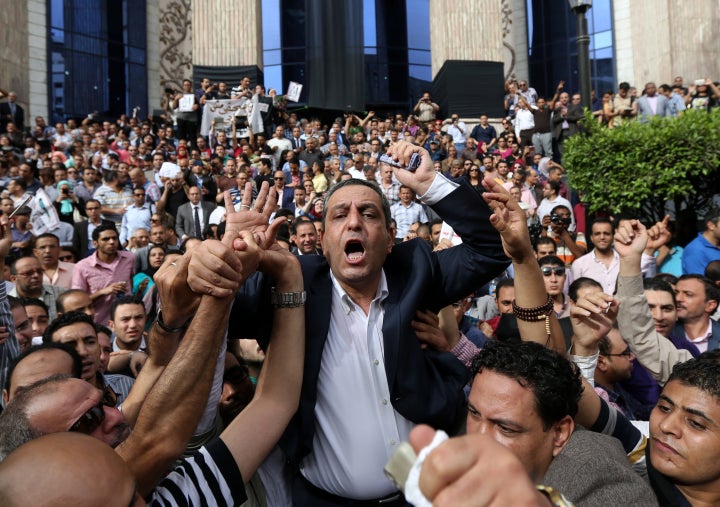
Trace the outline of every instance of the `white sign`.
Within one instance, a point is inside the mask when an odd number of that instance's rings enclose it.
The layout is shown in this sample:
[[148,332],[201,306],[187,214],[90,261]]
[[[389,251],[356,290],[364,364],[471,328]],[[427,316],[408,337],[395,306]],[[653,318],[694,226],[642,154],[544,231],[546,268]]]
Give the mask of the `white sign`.
[[178,100],[178,112],[193,112],[193,107],[195,103],[195,98],[194,94],[185,94]]
[[216,118],[221,118],[224,124],[229,125],[233,124],[236,116],[248,116],[251,105],[251,101],[244,97],[237,99],[208,100],[205,105],[203,111],[203,115],[201,125],[201,135],[208,136],[210,129],[216,122]]
[[296,82],[291,81],[288,86],[288,91],[287,89],[286,97],[288,101],[297,102],[299,101],[303,86],[303,85]]
[[59,222],[59,217],[51,199],[43,189],[37,189],[35,196],[28,204],[32,211],[30,218],[33,229],[33,234],[37,236],[53,230]]
[[448,240],[455,246],[462,243],[462,240],[459,235],[456,234],[451,226],[444,221],[441,228],[440,236],[439,240],[446,239]]

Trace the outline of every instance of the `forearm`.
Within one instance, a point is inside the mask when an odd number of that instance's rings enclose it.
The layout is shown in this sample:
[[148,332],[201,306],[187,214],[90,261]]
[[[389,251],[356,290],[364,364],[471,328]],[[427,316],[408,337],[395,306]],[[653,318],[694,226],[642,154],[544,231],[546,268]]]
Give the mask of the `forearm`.
[[564,240],[565,245],[571,252],[576,259],[586,254],[586,250],[577,244],[568,231],[563,231],[565,232],[561,235],[561,239]]
[[[305,323],[305,309],[301,306],[293,308],[279,308],[275,309],[270,342],[254,399],[244,411],[239,414],[221,436],[235,458],[243,478],[249,480],[280,437],[298,407],[303,372],[305,343],[304,335]],[[298,262],[294,261],[296,268],[288,268],[276,286],[277,292],[294,292],[303,290],[303,282]]]
[[138,416],[132,439],[128,439],[118,451],[130,466],[140,485],[141,493],[146,494],[168,467],[182,452],[198,424],[208,396],[214,372],[214,367],[226,329],[232,298],[219,299],[204,295],[198,309],[176,353],[148,394]]
[[[544,281],[536,259],[533,253],[530,249],[518,260],[513,259],[514,279],[522,283],[522,288],[518,287],[515,292],[515,304],[521,308],[535,308],[546,304],[548,296]],[[520,335],[523,341],[534,341],[554,350],[563,355],[566,354],[563,334],[556,316],[553,311],[549,318],[549,325],[550,335],[548,335],[548,324],[545,319],[537,321],[528,321],[518,318],[517,322]]]
[[678,349],[662,335],[656,331],[643,289],[642,280],[639,270],[632,276],[623,275],[622,259],[621,261],[621,273],[618,279],[617,297],[620,301],[618,313],[618,326],[622,336],[626,338],[631,349],[638,359],[653,377],[662,384],[667,381],[674,365],[692,358],[690,352]]

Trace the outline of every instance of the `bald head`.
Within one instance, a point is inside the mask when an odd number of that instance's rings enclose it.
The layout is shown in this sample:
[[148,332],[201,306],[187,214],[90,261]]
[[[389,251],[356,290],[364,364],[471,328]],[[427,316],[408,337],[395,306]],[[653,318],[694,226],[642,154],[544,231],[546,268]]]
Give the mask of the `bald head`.
[[137,495],[136,483],[124,461],[109,447],[96,439],[77,433],[58,433],[44,436],[23,445],[11,454],[0,466],[0,504],[9,507],[31,505],[38,507],[60,505],[71,505],[79,507],[103,505],[124,506],[133,505]]

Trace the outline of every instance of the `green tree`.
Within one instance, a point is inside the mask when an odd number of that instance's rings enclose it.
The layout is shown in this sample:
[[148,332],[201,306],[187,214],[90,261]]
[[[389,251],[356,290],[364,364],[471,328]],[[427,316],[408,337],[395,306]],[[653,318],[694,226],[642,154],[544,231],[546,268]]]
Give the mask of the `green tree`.
[[648,222],[654,222],[664,217],[667,201],[674,202],[679,227],[694,226],[697,215],[702,218],[709,207],[714,194],[720,192],[720,109],[715,109],[709,113],[702,111],[687,111],[679,118],[653,118],[647,123],[634,122],[612,129],[601,126],[589,114],[584,121],[585,135],[576,135],[566,141],[563,161],[571,186],[581,194],[590,212],[604,211],[612,213],[631,212]]

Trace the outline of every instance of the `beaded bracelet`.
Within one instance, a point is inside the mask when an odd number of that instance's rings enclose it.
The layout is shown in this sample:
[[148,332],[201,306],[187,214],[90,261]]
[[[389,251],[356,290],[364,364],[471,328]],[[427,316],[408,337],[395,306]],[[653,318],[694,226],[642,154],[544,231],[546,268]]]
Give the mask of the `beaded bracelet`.
[[513,312],[517,319],[530,322],[535,322],[545,320],[545,328],[547,336],[547,342],[549,343],[551,335],[550,322],[550,316],[554,309],[552,296],[548,295],[547,300],[544,304],[534,308],[523,308],[516,305],[514,300],[512,304]]

